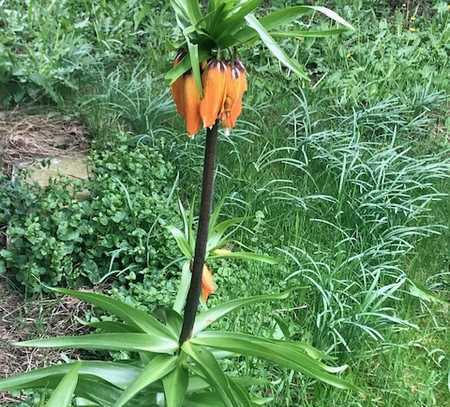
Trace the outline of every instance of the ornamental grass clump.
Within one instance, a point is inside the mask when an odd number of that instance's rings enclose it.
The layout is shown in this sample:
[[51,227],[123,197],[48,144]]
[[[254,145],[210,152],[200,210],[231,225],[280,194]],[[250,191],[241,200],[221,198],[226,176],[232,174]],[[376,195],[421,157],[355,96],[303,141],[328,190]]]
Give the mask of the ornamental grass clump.
[[[77,361],[37,370],[0,381],[0,391],[24,389],[42,390],[45,396],[51,395],[47,407],[64,407],[75,405],[154,407],[252,407],[271,403],[271,399],[256,398],[247,388],[262,381],[239,377],[223,369],[219,358],[239,356],[257,357],[339,388],[355,390],[355,386],[337,375],[344,368],[325,365],[326,355],[306,343],[207,329],[220,319],[243,307],[267,301],[282,301],[288,298],[290,291],[232,300],[198,312],[200,297],[205,301],[216,290],[208,260],[222,257],[277,264],[276,260],[260,254],[230,250],[229,238],[240,219],[230,219],[218,223],[220,206],[210,217],[213,200],[216,151],[220,124],[227,130],[235,127],[242,108],[242,99],[247,89],[247,73],[242,62],[234,56],[239,49],[260,39],[285,66],[301,77],[306,78],[304,71],[298,62],[288,57],[273,38],[282,37],[323,36],[340,32],[352,27],[330,9],[317,6],[295,6],[272,12],[259,20],[253,13],[262,1],[255,0],[211,0],[205,8],[196,0],[171,0],[184,39],[171,69],[167,74],[178,113],[184,118],[187,134],[193,136],[206,127],[206,136],[201,198],[198,220],[194,219],[192,208],[188,213],[180,206],[183,222],[183,231],[173,226],[168,227],[183,255],[183,263],[180,288],[172,308],[163,310],[158,317],[101,294],[63,289],[52,289],[57,293],[73,296],[113,315],[115,319],[86,324],[97,331],[82,336],[49,338],[16,343],[16,346],[55,348],[76,348],[127,352],[132,359],[125,361]],[[345,28],[308,32],[300,31],[280,32],[278,27],[287,25],[298,18],[316,12],[324,14],[340,24]],[[194,224],[198,230],[194,237]]]

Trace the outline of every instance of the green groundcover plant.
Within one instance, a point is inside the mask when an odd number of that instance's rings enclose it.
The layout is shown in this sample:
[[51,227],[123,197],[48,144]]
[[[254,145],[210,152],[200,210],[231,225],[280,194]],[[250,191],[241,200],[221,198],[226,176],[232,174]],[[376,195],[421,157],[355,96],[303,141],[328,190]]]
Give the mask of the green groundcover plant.
[[[168,226],[186,260],[180,290],[172,309],[168,307],[160,318],[98,293],[57,289],[51,289],[57,293],[73,296],[115,316],[116,321],[100,321],[90,325],[101,333],[32,340],[15,344],[19,346],[54,348],[76,348],[92,350],[123,351],[140,356],[125,362],[79,361],[37,370],[0,381],[0,390],[40,389],[49,393],[47,407],[82,406],[98,406],[233,407],[249,407],[271,402],[266,399],[254,399],[247,388],[259,381],[234,376],[224,370],[221,359],[239,356],[257,357],[339,388],[356,390],[355,386],[336,375],[344,368],[325,365],[326,355],[306,343],[272,339],[239,333],[214,331],[208,328],[221,318],[242,307],[267,301],[285,300],[290,292],[263,295],[229,301],[201,313],[197,312],[202,291],[205,299],[213,290],[205,262],[212,257],[227,257],[276,263],[272,258],[251,253],[230,251],[226,245],[230,234],[226,232],[239,222],[235,219],[218,224],[217,210],[210,220],[215,172],[215,156],[220,122],[227,129],[234,128],[242,107],[241,101],[247,85],[244,66],[236,57],[236,48],[261,39],[267,47],[285,66],[302,77],[307,77],[298,62],[288,57],[274,38],[294,38],[309,35],[323,36],[342,32],[341,28],[318,32],[278,31],[283,26],[303,15],[319,12],[333,19],[347,29],[352,27],[330,9],[317,6],[296,6],[272,12],[259,20],[253,13],[262,1],[212,0],[203,8],[197,0],[172,0],[172,4],[185,39],[175,61],[175,66],[168,74],[178,111],[185,121],[188,134],[192,136],[198,132],[202,121],[206,131],[205,155],[199,218],[195,243],[192,230],[192,216],[182,211],[185,231]],[[223,59],[225,54],[232,59]]]
[[90,164],[92,176],[89,180],[57,179],[44,188],[31,186],[18,177],[14,180],[0,177],[0,224],[7,225],[8,247],[0,250],[0,271],[6,267],[29,294],[41,293],[43,285],[71,287],[90,286],[114,279],[114,283],[125,287],[128,283],[153,278],[177,253],[176,245],[167,232],[159,227],[165,223],[172,223],[177,216],[176,205],[171,197],[175,193],[174,182],[176,176],[173,166],[163,158],[157,149],[145,144],[131,142],[127,133],[114,132],[114,142],[97,142],[91,151]]

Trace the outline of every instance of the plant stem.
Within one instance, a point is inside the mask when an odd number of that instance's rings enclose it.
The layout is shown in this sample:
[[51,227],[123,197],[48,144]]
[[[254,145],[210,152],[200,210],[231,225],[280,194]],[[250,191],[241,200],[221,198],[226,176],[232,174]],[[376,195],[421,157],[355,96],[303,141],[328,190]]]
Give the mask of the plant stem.
[[180,346],[191,337],[194,325],[200,297],[202,276],[205,259],[207,244],[210,214],[212,205],[215,173],[215,163],[218,135],[218,121],[211,129],[207,129],[206,136],[201,199],[198,226],[190,287],[188,293],[184,312],[183,325],[179,340]]

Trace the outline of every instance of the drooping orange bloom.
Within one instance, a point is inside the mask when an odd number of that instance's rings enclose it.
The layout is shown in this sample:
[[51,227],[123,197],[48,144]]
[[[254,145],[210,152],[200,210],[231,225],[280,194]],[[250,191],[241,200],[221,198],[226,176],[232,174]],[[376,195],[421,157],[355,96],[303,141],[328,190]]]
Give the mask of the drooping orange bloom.
[[185,74],[184,79],[183,85],[184,85],[182,109],[184,113],[183,115],[185,119],[186,129],[189,136],[192,137],[199,131],[201,127],[200,104],[201,100],[201,96],[196,84],[194,77],[192,73],[187,73],[189,74]]
[[[185,116],[184,107],[184,81],[185,79],[183,74],[171,85],[171,91],[174,102],[175,103],[177,112],[183,117]],[[185,54],[185,50],[180,50],[177,54],[174,61],[174,66],[178,65],[182,60]]]
[[241,62],[238,60],[227,66],[226,83],[225,97],[222,114],[221,115],[222,123],[225,128],[235,128],[237,120],[242,111],[242,99],[244,94],[247,90],[247,84],[246,71]]
[[[247,89],[246,70],[239,60],[229,63],[222,61],[213,60],[201,63],[203,94],[202,99],[191,71],[180,76],[171,86],[172,94],[178,113],[184,118],[187,132],[191,138],[200,130],[202,120],[204,128],[212,128],[217,120],[221,120],[225,128],[234,128],[242,110],[242,98]],[[174,62],[174,66],[180,63],[186,54],[183,49],[177,55]]]
[[223,108],[225,97],[226,71],[226,64],[222,61],[211,60],[208,64],[202,75],[202,79],[204,95],[200,105],[200,114],[205,128],[212,128],[218,119]]
[[206,303],[208,299],[209,295],[213,294],[216,290],[217,288],[213,278],[212,272],[211,271],[206,264],[203,267],[202,277],[201,288],[201,295],[202,301]]

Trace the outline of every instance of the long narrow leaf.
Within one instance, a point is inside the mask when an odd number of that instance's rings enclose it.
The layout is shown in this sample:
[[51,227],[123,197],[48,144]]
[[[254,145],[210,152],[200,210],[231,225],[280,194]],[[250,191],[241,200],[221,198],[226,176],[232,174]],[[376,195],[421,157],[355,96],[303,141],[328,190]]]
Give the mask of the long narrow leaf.
[[247,391],[239,384],[231,379],[229,380],[231,388],[235,398],[237,399],[242,407],[253,407],[253,403],[250,399],[248,391]]
[[138,333],[142,332],[140,329],[123,323],[111,321],[100,321],[96,322],[86,323],[83,325],[96,329],[98,329],[106,333],[117,333],[121,332],[125,333],[130,332],[134,333]]
[[82,377],[80,376],[78,380],[77,387],[75,391],[76,396],[81,397],[85,399],[93,402],[97,405],[103,407],[111,407],[115,401],[120,395],[122,391],[111,385],[99,379],[86,376]]
[[192,275],[190,267],[190,261],[186,261],[183,265],[181,279],[177,294],[173,308],[175,312],[181,313],[184,308],[186,300],[190,285]]
[[[306,14],[312,13],[312,11],[309,7],[305,6],[294,6],[278,10],[273,12],[265,16],[260,19],[260,23],[269,31],[282,25],[287,25],[292,22],[296,20],[300,17]],[[255,36],[254,30],[250,28],[242,28],[235,36],[234,41],[240,43],[244,43],[253,39]],[[228,46],[233,44],[224,44]]]
[[170,0],[170,3],[175,12],[176,16],[182,19],[187,22],[190,20],[189,17],[188,13],[182,1],[180,0]]
[[184,407],[226,407],[223,401],[221,401],[219,394],[216,392],[204,392],[206,393],[196,394],[188,397],[185,402]]
[[182,349],[186,353],[194,360],[203,373],[208,382],[215,388],[226,407],[239,407],[239,404],[234,395],[228,378],[224,373],[212,353],[204,348],[192,344],[188,341],[183,344]]
[[197,44],[193,44],[187,39],[188,48],[191,64],[193,74],[196,85],[199,92],[201,96],[203,96],[203,92],[202,81],[200,70],[200,63],[199,59],[198,46]]
[[219,33],[217,40],[220,44],[221,39],[225,38],[226,35],[234,32],[240,28],[245,22],[245,16],[254,10],[261,4],[262,0],[249,0],[242,2],[237,6],[236,6],[234,11],[230,12],[229,14],[217,28],[215,32]]
[[287,299],[289,296],[289,292],[283,292],[285,293],[254,296],[243,299],[238,299],[227,302],[213,308],[198,315],[194,327],[194,335],[204,330],[210,325],[231,312],[248,305],[266,301],[281,300]]
[[48,402],[46,407],[70,407],[71,403],[78,380],[78,373],[80,366],[79,364],[74,364],[71,369],[64,377],[60,383],[57,387],[53,392]]
[[79,336],[56,337],[50,338],[33,340],[16,343],[14,345],[20,347],[51,348],[59,348],[63,349],[70,348],[85,349],[137,351],[144,351],[156,353],[171,353],[177,350],[178,346],[178,341],[165,337],[159,337],[154,335],[130,333],[125,335],[122,333],[110,333],[108,334],[94,334]]
[[343,33],[349,31],[346,29],[332,29],[328,30],[298,30],[283,32],[271,32],[271,35],[275,38],[323,38]]
[[135,366],[114,362],[90,361],[80,361],[80,362],[57,365],[45,368],[35,369],[29,372],[0,380],[0,391],[24,389],[31,388],[48,387],[45,381],[49,381],[53,378],[58,381],[72,369],[75,365],[79,365],[79,376],[87,375],[98,378],[110,383],[119,388],[124,388],[140,374],[141,369]]
[[250,14],[245,17],[248,25],[256,31],[263,42],[276,58],[283,64],[294,72],[300,77],[304,79],[308,79],[304,69],[298,62],[291,59],[287,55],[264,27],[257,19],[253,14]]
[[[274,29],[284,25],[288,25],[302,16],[313,13],[314,11],[318,11],[323,14],[349,29],[354,29],[351,25],[341,17],[331,10],[325,7],[318,6],[299,5],[301,6],[294,6],[275,11],[263,17],[259,20],[266,30],[270,32]],[[228,46],[235,45],[235,43],[244,43],[253,40],[255,37],[254,31],[250,28],[243,28],[227,43],[223,46]]]
[[335,12],[328,8],[323,6],[306,6],[308,7],[323,14],[331,19],[344,26],[351,30],[354,30],[354,27],[344,19]]
[[156,318],[145,312],[130,306],[120,301],[101,294],[82,291],[76,291],[68,289],[54,288],[52,290],[62,294],[74,297],[91,304],[116,316],[123,321],[131,325],[139,328],[144,332],[161,336],[166,336],[170,338],[176,339],[168,328],[161,323]]
[[193,257],[193,253],[190,246],[188,241],[188,237],[179,229],[174,226],[168,224],[167,229],[173,237],[175,240],[180,250],[184,256],[188,258],[192,258]]
[[188,386],[189,380],[189,375],[187,370],[183,367],[182,363],[178,363],[174,370],[163,379],[163,383],[166,400],[166,407],[182,407],[184,401]]
[[218,332],[203,332],[190,341],[194,344],[215,348],[238,353],[244,355],[262,358],[276,363],[286,368],[295,370],[339,388],[357,390],[355,386],[331,374],[323,368],[321,362],[312,358],[307,354],[300,351],[290,342],[270,340],[249,335],[241,334]]
[[[191,61],[189,57],[184,57],[180,63],[173,67],[166,73],[165,78],[171,84],[176,81],[179,77],[191,69]],[[198,54],[198,59],[200,64],[204,61],[209,58],[209,52],[203,49],[199,49]]]
[[142,390],[144,389],[153,383],[161,379],[171,372],[175,368],[178,358],[179,357],[157,356],[152,360],[142,372],[124,391],[122,395],[113,406],[116,407],[120,407],[124,405]]
[[265,255],[261,255],[256,253],[248,252],[240,252],[224,251],[220,251],[209,256],[209,258],[234,258],[249,261],[256,261],[272,265],[276,265],[279,261],[272,257]]
[[184,1],[186,10],[193,25],[197,24],[198,22],[202,17],[201,11],[199,3],[199,0],[182,0]]

